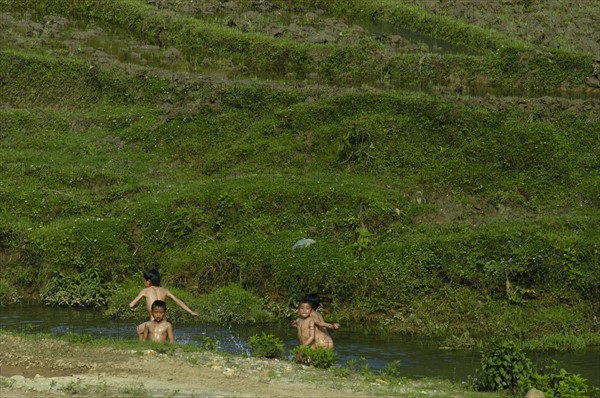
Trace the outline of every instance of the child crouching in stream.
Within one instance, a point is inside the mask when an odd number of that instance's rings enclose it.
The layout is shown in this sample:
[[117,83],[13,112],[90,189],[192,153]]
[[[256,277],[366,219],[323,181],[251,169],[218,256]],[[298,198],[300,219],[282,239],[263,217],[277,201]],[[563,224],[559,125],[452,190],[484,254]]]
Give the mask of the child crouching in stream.
[[169,343],[174,343],[174,334],[172,324],[166,320],[166,313],[167,307],[165,302],[161,300],[155,300],[151,306],[151,312],[153,320],[143,324],[142,341],[164,342],[169,341]]

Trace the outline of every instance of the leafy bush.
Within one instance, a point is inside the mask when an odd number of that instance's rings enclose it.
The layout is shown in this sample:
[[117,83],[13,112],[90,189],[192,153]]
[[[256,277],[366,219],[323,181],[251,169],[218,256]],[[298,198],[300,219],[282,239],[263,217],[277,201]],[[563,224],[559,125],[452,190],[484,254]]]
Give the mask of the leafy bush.
[[335,353],[331,350],[320,347],[312,348],[308,346],[298,346],[293,349],[294,361],[297,363],[318,368],[322,368],[327,369],[334,365],[339,360]]
[[250,337],[249,342],[252,351],[252,355],[257,357],[274,358],[278,358],[282,357],[284,351],[284,347],[280,339],[272,334],[267,334],[263,332],[260,336],[256,335]]
[[245,290],[240,285],[230,285],[215,290],[206,297],[204,304],[204,313],[210,321],[222,324],[256,324],[272,322],[274,318],[272,314],[264,309],[264,303],[259,297]]
[[534,386],[544,392],[547,398],[585,398],[590,396],[590,392],[587,384],[587,380],[579,375],[570,373],[561,367],[559,370],[555,360],[551,365],[547,365],[539,372],[533,375]]
[[401,377],[402,376],[401,371],[401,361],[397,360],[385,364],[387,365],[382,369],[379,372],[381,376],[387,379],[396,379]]
[[114,283],[107,283],[103,278],[99,268],[94,265],[85,269],[82,273],[72,274],[67,274],[62,272],[58,272],[52,277],[44,291],[42,291],[41,297],[46,304],[51,305],[74,307],[99,307],[104,306],[107,302],[110,294],[114,288]]
[[515,393],[522,393],[532,386],[544,392],[547,398],[586,398],[599,391],[598,389],[590,390],[586,379],[578,374],[571,373],[562,368],[559,369],[555,361],[539,370],[534,369],[531,362],[519,348],[511,340],[493,346],[482,354],[481,367],[477,372],[476,386],[481,390],[501,391],[505,390]]
[[0,306],[11,304],[18,302],[20,298],[15,287],[8,281],[0,278]]
[[533,373],[533,368],[531,360],[511,341],[507,341],[499,344],[495,344],[482,354],[481,363],[481,367],[477,372],[478,382],[478,388],[481,390],[502,391],[506,390],[515,393],[524,391],[530,385]]

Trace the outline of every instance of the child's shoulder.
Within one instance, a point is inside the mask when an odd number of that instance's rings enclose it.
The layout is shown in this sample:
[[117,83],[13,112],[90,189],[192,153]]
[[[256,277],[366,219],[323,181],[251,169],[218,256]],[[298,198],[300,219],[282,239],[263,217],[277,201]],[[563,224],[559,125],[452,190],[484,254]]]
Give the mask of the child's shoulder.
[[318,321],[323,321],[323,317],[318,311],[314,310],[313,310],[310,316]]
[[167,288],[156,286],[158,287],[154,287],[156,293],[157,293],[159,297],[161,297],[165,298],[172,294],[171,293]]

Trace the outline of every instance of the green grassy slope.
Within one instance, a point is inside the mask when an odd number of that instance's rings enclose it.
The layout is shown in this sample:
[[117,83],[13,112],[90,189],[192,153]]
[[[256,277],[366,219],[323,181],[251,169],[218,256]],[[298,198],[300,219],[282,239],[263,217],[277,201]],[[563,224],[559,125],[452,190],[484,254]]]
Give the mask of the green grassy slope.
[[[159,7],[136,1],[40,1],[1,0],[3,37],[0,53],[0,261],[0,293],[5,303],[26,290],[51,303],[86,305],[107,301],[125,279],[137,278],[141,270],[159,266],[168,285],[187,290],[197,298],[233,282],[283,308],[311,290],[322,293],[328,310],[340,319],[378,319],[392,329],[447,336],[499,334],[524,338],[564,334],[564,323],[590,343],[597,332],[593,319],[599,305],[600,105],[596,90],[585,83],[594,76],[593,55],[545,48],[392,1],[339,8],[338,2],[297,2],[296,7],[325,7],[329,17],[367,17],[405,26],[479,51],[477,55],[395,51],[357,28],[358,43],[314,43],[245,30],[223,24],[195,9],[182,9],[180,2],[161,2]],[[100,35],[130,51],[127,62],[90,43]],[[548,90],[545,97],[493,95],[515,87]],[[292,252],[291,246],[300,238],[314,238],[315,245]],[[287,11],[322,20],[326,16],[303,8]],[[486,96],[460,95],[483,85]],[[148,65],[143,51],[147,50],[160,61]],[[243,1],[232,15],[241,15],[250,5]],[[424,91],[400,90],[400,86],[423,87]],[[166,55],[177,54],[177,63]]]

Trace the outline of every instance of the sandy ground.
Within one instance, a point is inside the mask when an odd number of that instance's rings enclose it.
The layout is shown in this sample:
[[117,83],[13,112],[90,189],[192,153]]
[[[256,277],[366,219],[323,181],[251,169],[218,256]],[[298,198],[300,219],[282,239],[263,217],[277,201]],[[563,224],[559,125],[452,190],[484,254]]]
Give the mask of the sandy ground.
[[38,338],[25,338],[0,333],[0,394],[1,398],[20,397],[91,396],[116,397],[258,397],[322,397],[337,398],[401,396],[406,387],[361,381],[349,378],[333,377],[331,372],[301,366],[285,360],[271,360],[223,355],[210,352],[187,352],[177,349],[174,354],[162,354],[150,349],[131,350],[70,343],[62,340]]

